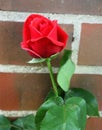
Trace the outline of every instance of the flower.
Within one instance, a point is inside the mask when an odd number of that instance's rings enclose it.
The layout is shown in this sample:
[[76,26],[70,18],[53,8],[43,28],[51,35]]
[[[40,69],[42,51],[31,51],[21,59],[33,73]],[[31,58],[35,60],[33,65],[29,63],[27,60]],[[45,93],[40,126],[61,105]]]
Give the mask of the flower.
[[50,56],[60,52],[61,51],[66,47],[66,43],[68,38],[68,34],[58,25],[56,20],[54,20],[52,21],[45,17],[37,14],[31,14],[27,19],[24,24],[23,31],[23,41],[21,43],[21,47],[29,53],[32,57],[37,58],[46,58],[50,57]]

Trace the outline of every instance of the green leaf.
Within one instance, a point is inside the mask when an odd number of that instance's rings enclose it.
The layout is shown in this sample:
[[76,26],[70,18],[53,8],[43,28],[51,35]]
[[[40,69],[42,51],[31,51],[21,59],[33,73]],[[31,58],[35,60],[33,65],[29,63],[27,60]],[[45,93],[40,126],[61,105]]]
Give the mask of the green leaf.
[[[53,89],[51,89],[48,93],[45,99],[46,100],[47,100],[53,97],[57,97],[56,96]],[[63,98],[64,98],[65,94],[65,92],[59,87],[57,88],[58,92],[58,95]]]
[[51,98],[56,97],[55,93],[54,92],[52,88],[48,93],[45,99],[45,101]]
[[64,101],[68,104],[72,104],[73,106],[76,105],[80,108],[80,110],[78,116],[78,120],[80,128],[80,130],[84,130],[86,125],[86,103],[84,99],[79,97],[72,97]]
[[37,63],[41,63],[47,60],[45,59],[47,58],[34,58],[31,60],[27,62],[31,64]]
[[69,59],[64,63],[66,64],[62,64],[64,65],[60,67],[57,77],[57,81],[59,85],[65,92],[68,91],[70,85],[70,81],[73,74],[75,70],[75,66],[73,62],[72,63],[71,59]]
[[94,95],[90,92],[84,89],[80,88],[73,88],[69,90],[66,94],[65,99],[68,99],[70,97],[79,97],[83,98],[86,102],[87,106],[87,114],[90,116],[99,116],[98,105],[97,101]]
[[1,115],[0,116],[0,130],[10,130],[11,126],[11,124],[9,120],[5,117]]
[[[40,130],[85,130],[81,128],[83,127],[82,126],[80,122],[82,113],[81,109],[85,107],[86,107],[85,104],[84,100],[82,100],[78,98],[77,101],[78,102],[74,104],[73,98],[71,103],[71,98],[69,102],[67,101],[65,104],[61,105],[56,105],[52,107],[50,107],[46,113],[46,114],[43,120],[42,119]],[[84,108],[83,112],[83,116],[86,117],[85,113]],[[82,121],[85,122],[82,124],[85,124],[86,120]]]
[[53,97],[55,98],[51,98],[46,101],[41,105],[36,114],[35,119],[36,124],[37,128],[37,130],[40,130],[40,126],[43,119],[47,111],[52,107],[56,106],[58,104],[59,105],[63,103],[63,99],[60,97]]
[[[23,117],[19,118],[15,121],[13,123],[14,126],[19,127],[19,128],[14,129],[17,130],[22,130],[22,129],[27,130],[36,130],[35,121],[34,115],[30,115]],[[20,128],[21,128],[21,129],[20,129]]]
[[72,50],[66,50],[65,48],[63,56],[60,63],[60,66],[63,66],[67,61],[67,60],[71,58]]

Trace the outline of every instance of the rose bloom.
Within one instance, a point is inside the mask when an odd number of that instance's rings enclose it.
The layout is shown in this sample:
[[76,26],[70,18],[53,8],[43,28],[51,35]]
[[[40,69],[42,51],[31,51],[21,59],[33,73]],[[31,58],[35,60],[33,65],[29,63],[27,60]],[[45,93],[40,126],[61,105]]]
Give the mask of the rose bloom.
[[54,54],[58,53],[65,48],[68,37],[68,36],[64,30],[58,25],[56,20],[54,20],[52,21],[45,17],[37,14],[31,14],[24,23],[23,32],[23,42],[22,40],[21,45],[22,49],[26,50],[32,57],[37,58],[47,58]]

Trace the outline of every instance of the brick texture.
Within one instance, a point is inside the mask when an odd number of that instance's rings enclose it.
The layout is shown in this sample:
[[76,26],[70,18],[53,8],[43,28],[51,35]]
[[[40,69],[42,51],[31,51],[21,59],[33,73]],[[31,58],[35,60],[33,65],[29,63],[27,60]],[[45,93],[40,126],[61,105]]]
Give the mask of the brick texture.
[[44,1],[40,0],[38,1],[30,0],[25,2],[25,0],[20,1],[18,0],[0,0],[0,9],[2,10],[19,11],[23,11],[38,12],[36,13],[40,12],[61,13],[69,13],[73,14],[71,13],[78,14],[90,14],[94,15],[99,14],[97,15],[102,15],[102,1],[100,0],[89,0],[91,1],[87,0],[54,0]]
[[[37,109],[39,105],[43,102],[47,94],[49,89],[51,88],[51,84],[50,79],[48,74],[26,74],[4,73],[0,73],[0,109],[7,110],[33,110]],[[95,94],[98,101],[100,110],[102,109],[102,88],[102,76],[96,75],[74,75],[71,82],[71,87],[82,87],[86,89]]]
[[94,65],[98,66],[96,65],[101,66],[102,64],[102,55],[101,57],[102,53],[102,24],[83,24],[82,27],[81,37],[80,44],[79,52],[78,63],[80,65]]
[[20,44],[22,37],[22,25],[23,27],[22,23],[12,22],[0,22],[0,63],[3,64],[23,64],[23,62],[27,62],[27,59],[29,59],[28,55],[26,55],[28,54],[24,52],[26,51],[22,51],[20,45]]
[[[22,31],[23,23],[13,22],[0,22],[0,64],[12,64],[19,65],[17,64],[22,65],[28,65],[27,62],[28,61],[32,59],[32,57],[30,57],[26,51],[22,50],[20,46],[20,42],[22,41]],[[60,26],[69,34],[69,40],[67,44],[67,47],[65,48],[71,49],[71,46],[73,34],[73,26],[71,25],[64,25],[66,24]],[[58,59],[53,62],[53,66],[54,65],[56,66],[60,58],[59,56]]]
[[87,122],[86,129],[87,130],[102,130],[102,118],[98,118],[92,117],[94,118],[89,118]]
[[5,110],[33,110],[37,109],[39,105],[43,102],[45,97],[46,97],[47,93],[51,86],[50,79],[49,81],[49,76],[46,74],[23,74],[5,73],[0,73],[0,109]]

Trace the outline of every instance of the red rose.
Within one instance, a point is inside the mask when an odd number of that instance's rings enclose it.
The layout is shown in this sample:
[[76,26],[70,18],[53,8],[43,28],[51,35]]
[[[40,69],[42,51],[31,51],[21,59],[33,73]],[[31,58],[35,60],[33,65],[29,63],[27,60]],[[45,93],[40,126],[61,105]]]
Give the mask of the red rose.
[[21,47],[29,53],[32,57],[37,58],[47,58],[54,54],[58,53],[59,52],[65,48],[68,37],[68,36],[60,27],[57,23],[57,21],[55,20],[52,21],[45,17],[37,14],[31,14],[27,19],[24,24],[23,33],[23,42],[21,43]]

